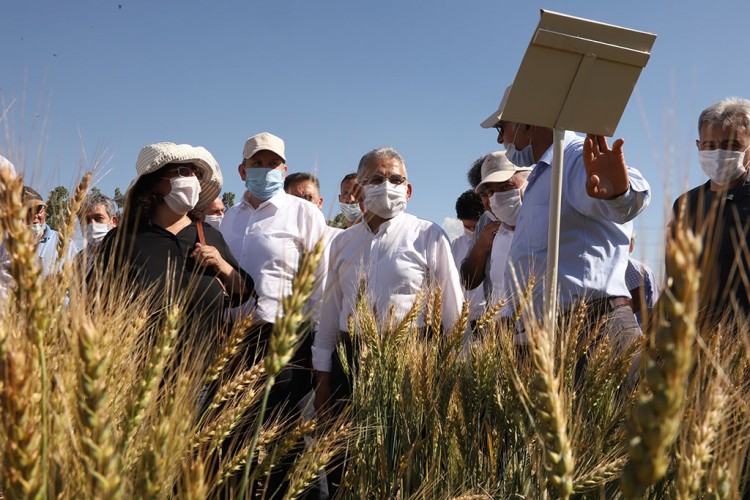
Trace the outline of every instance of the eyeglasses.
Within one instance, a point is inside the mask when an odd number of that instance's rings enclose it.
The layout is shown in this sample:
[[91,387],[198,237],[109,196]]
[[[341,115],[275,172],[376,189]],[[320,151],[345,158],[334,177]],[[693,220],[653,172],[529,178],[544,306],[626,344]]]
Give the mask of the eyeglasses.
[[165,173],[166,174],[164,178],[169,179],[177,176],[182,177],[189,177],[193,175],[197,177],[199,181],[203,179],[203,172],[199,169],[193,166],[179,166],[172,168],[168,169]]
[[391,184],[396,185],[400,185],[407,181],[406,177],[396,174],[387,177],[380,174],[376,174],[371,177],[365,180],[366,183],[372,185],[379,185],[388,180]]
[[500,136],[503,136],[504,134],[504,125],[500,123],[499,123],[494,126]]

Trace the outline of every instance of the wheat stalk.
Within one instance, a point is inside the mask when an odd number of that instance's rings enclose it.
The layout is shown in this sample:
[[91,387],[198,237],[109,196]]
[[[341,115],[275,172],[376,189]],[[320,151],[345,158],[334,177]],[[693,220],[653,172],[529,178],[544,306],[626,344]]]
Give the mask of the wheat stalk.
[[58,254],[56,259],[55,268],[57,268],[62,261],[69,269],[73,264],[66,259],[66,258],[75,227],[76,219],[88,191],[92,174],[88,171],[83,177],[77,186],[70,203],[65,212],[65,216],[62,220],[63,222],[57,229],[59,234],[58,245]]
[[45,459],[40,448],[40,430],[41,420],[34,401],[38,396],[32,364],[29,358],[21,351],[13,351],[5,346],[5,351],[0,359],[0,371],[4,381],[3,390],[0,394],[0,404],[2,408],[2,421],[5,438],[4,449],[4,493],[11,498],[40,498],[44,496],[43,488],[46,484],[42,475],[42,463]]
[[176,337],[179,330],[179,319],[181,312],[180,306],[176,304],[171,304],[165,316],[163,327],[150,354],[146,370],[128,406],[125,419],[122,426],[122,438],[120,442],[121,452],[125,454],[144,417],[146,409],[154,397],[156,392],[158,383],[162,379],[166,365],[171,355]]
[[699,281],[697,261],[700,250],[700,242],[692,233],[678,225],[673,237],[668,242],[666,252],[667,273],[672,283],[663,293],[658,305],[657,322],[651,348],[647,350],[643,360],[645,368],[645,379],[637,405],[631,416],[630,458],[623,472],[620,489],[625,497],[634,498],[642,496],[646,488],[664,475],[667,468],[666,450],[674,441],[678,432],[687,379],[692,362],[691,345],[695,338],[698,288]]
[[559,381],[555,374],[553,353],[554,347],[546,329],[540,325],[527,324],[527,333],[529,334],[531,359],[533,368],[531,386],[533,390],[530,399],[534,408],[538,429],[538,433],[543,442],[548,471],[548,480],[555,488],[561,498],[568,498],[573,490],[573,482],[574,460],[568,435],[565,414],[560,392]]
[[205,386],[217,380],[228,364],[230,360],[234,359],[238,352],[244,341],[252,331],[252,326],[254,319],[254,315],[246,315],[234,324],[228,340],[224,345],[222,349],[213,362],[208,368],[203,382]]
[[292,280],[292,293],[282,299],[282,308],[284,315],[274,323],[269,343],[269,351],[264,360],[264,364],[267,375],[264,393],[260,408],[259,421],[254,433],[245,466],[238,497],[244,496],[250,476],[251,457],[255,454],[255,448],[266,409],[268,399],[277,374],[289,363],[301,338],[300,327],[305,318],[304,308],[312,294],[316,281],[316,276],[319,262],[325,247],[323,239],[320,239],[311,252],[305,252],[301,257],[298,269]]
[[118,498],[122,496],[121,467],[121,459],[116,447],[116,440],[113,433],[111,416],[106,406],[107,398],[105,372],[107,368],[105,355],[100,348],[100,335],[89,321],[85,320],[79,326],[80,387],[78,392],[79,398],[79,414],[83,447],[92,482],[90,494],[94,498]]
[[681,444],[680,460],[677,473],[677,485],[676,498],[685,500],[697,497],[701,487],[702,480],[705,474],[705,466],[711,458],[711,449],[717,434],[717,429],[721,422],[724,407],[727,398],[719,385],[715,383],[710,385],[706,391],[708,398],[698,411],[698,417],[689,430],[685,440]]

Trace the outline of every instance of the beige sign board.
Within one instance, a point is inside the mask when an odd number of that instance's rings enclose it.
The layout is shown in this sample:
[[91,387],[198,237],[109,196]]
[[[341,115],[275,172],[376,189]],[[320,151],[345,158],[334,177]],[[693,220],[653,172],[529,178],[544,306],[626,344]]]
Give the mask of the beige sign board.
[[503,119],[514,122],[608,136],[613,135],[643,67],[647,64],[656,35],[648,33],[542,10],[540,20],[517,73],[503,110]]

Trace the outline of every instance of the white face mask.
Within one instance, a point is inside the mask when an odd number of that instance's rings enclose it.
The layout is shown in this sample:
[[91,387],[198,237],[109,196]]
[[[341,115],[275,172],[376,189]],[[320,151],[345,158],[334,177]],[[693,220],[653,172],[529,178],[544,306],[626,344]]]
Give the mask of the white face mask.
[[201,191],[200,182],[196,176],[191,176],[187,177],[175,177],[170,179],[171,190],[169,194],[164,197],[164,201],[171,210],[179,215],[184,215],[195,207],[199,199],[199,195]]
[[377,185],[367,185],[363,187],[365,195],[364,206],[366,210],[385,219],[389,219],[394,217],[405,210],[407,202],[407,185],[405,182],[399,185],[393,185],[389,181],[385,181]]
[[91,223],[86,226],[86,230],[85,237],[87,244],[94,247],[99,245],[103,239],[105,235],[109,232],[110,228],[109,224],[101,223]]
[[340,207],[342,213],[349,222],[353,222],[357,220],[362,214],[361,210],[358,203],[351,204],[345,203],[339,203]]
[[464,227],[464,235],[470,240],[472,240],[474,235],[474,231]]
[[204,217],[204,221],[216,229],[219,229],[222,219],[223,221],[223,216],[221,215],[207,215]]
[[499,220],[511,226],[515,226],[519,215],[522,203],[520,193],[520,189],[513,189],[502,192],[495,192],[489,200],[492,211]]
[[703,150],[699,151],[699,160],[704,173],[715,183],[719,185],[724,185],[730,183],[743,175],[747,171],[743,164],[744,161],[745,151],[736,151],[716,149],[717,150]]
[[31,229],[35,238],[37,238],[41,236],[41,235],[44,231],[44,225],[42,224],[31,224]]

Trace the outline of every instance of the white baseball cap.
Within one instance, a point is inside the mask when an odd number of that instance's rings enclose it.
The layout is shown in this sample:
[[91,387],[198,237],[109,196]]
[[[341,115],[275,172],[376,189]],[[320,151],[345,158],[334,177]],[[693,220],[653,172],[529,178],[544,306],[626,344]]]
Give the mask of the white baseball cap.
[[482,180],[475,189],[476,193],[482,185],[492,182],[506,182],[517,172],[533,170],[529,167],[518,167],[508,160],[504,151],[496,151],[487,155],[484,160],[481,168]]
[[504,109],[509,95],[513,85],[509,85],[505,90],[500,103],[497,110],[493,113],[481,123],[481,127],[486,128],[492,128],[501,120]]
[[285,145],[282,139],[268,132],[262,132],[247,139],[244,145],[243,152],[243,158],[246,159],[250,158],[259,151],[263,150],[267,150],[275,153],[282,158],[283,161],[286,162],[285,153]]

